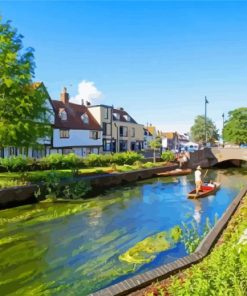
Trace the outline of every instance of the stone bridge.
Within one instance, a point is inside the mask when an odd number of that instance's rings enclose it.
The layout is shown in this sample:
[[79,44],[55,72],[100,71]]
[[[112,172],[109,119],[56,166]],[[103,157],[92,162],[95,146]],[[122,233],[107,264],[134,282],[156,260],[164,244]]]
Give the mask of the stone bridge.
[[188,167],[194,168],[199,165],[202,167],[206,168],[207,167],[211,167],[219,163],[226,161],[230,161],[238,165],[242,161],[247,161],[247,148],[204,148],[206,149],[196,151],[190,154],[190,159],[188,163]]

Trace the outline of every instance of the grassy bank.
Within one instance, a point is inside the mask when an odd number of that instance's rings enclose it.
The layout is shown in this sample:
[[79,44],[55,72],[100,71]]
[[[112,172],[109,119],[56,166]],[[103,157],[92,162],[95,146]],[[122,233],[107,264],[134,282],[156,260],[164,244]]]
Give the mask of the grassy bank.
[[[55,172],[58,178],[63,179],[70,178],[74,176],[74,171],[69,169],[62,170],[53,170],[33,171],[22,173],[24,172],[0,172],[0,189],[9,187],[27,185],[25,184],[44,181],[48,178],[51,172]],[[134,165],[118,165],[102,167],[85,168],[77,170],[77,175],[82,176],[94,175],[103,174],[118,173],[131,171],[141,169],[164,166],[168,165],[170,164],[166,162],[162,162],[154,163],[149,162],[144,164],[142,163],[138,163]]]
[[137,296],[166,296],[170,295],[179,296],[191,295],[196,296],[222,295],[227,296],[242,296],[247,295],[247,209],[247,196],[245,196],[240,206],[228,225],[221,238],[209,256],[200,263],[195,265],[183,272],[166,280],[153,284],[144,290],[132,294]]

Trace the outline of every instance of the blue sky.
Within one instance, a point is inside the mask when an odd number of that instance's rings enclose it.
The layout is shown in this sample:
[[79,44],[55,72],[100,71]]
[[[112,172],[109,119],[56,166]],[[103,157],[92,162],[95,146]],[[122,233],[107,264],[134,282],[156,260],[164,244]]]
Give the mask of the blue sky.
[[214,120],[218,128],[222,127],[222,114],[239,107],[246,107],[247,98],[247,2],[199,1],[190,2],[184,1],[177,2],[163,1],[114,1],[10,1],[0,2],[0,13],[5,20],[10,19],[12,23],[24,37],[24,47],[32,46],[35,50],[36,70],[36,80],[44,82],[52,98],[57,99],[63,86],[67,86],[71,96],[76,96],[79,83],[84,80],[92,82],[103,95],[95,102],[124,107],[140,123],[151,123],[166,131],[188,131],[194,120],[195,116],[204,113],[204,96],[208,96],[208,117]]

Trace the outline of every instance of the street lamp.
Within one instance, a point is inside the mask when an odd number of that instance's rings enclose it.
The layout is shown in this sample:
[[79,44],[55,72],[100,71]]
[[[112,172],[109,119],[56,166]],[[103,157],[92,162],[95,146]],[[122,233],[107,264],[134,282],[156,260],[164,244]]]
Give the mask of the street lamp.
[[223,112],[222,117],[223,121],[222,134],[222,143],[224,148],[224,137],[223,136],[224,124],[225,120],[224,122],[225,116]]
[[207,146],[207,126],[206,128],[207,122],[207,105],[209,102],[207,99],[206,95],[205,97],[205,146]]

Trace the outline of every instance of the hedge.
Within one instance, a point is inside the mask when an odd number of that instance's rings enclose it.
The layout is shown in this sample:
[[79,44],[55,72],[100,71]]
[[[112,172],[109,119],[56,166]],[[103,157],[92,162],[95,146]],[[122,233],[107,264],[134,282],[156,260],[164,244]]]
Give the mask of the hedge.
[[25,171],[41,170],[60,169],[75,169],[89,167],[100,167],[111,166],[112,164],[121,165],[131,165],[143,158],[144,157],[136,152],[121,152],[123,153],[107,154],[89,154],[84,158],[80,157],[73,153],[65,155],[59,154],[52,154],[38,160],[30,158],[23,156],[12,156],[8,158],[0,158],[0,165],[4,170],[12,172]]

